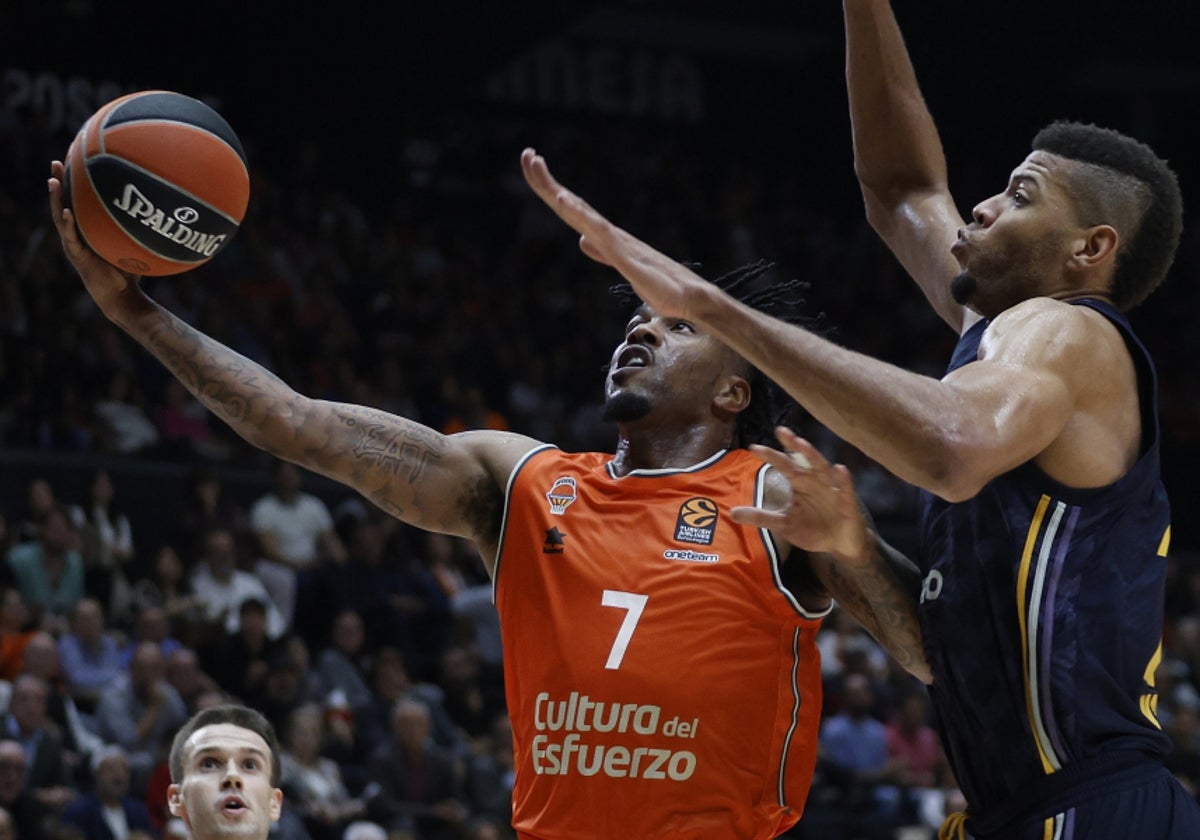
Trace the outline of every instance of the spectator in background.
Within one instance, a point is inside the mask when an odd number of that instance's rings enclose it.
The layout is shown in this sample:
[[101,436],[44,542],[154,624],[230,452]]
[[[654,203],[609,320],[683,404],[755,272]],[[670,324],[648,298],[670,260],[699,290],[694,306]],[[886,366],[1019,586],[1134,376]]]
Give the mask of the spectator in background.
[[155,553],[148,575],[138,580],[134,587],[136,604],[140,607],[159,607],[165,611],[169,624],[185,644],[197,644],[197,636],[201,631],[200,622],[203,605],[193,591],[182,560],[172,544],[163,544]]
[[184,703],[190,716],[200,710],[200,702],[203,697],[214,692],[219,692],[220,688],[216,681],[202,670],[198,656],[194,650],[186,647],[180,647],[166,656],[165,678],[177,692]]
[[118,369],[109,381],[106,396],[95,403],[94,410],[98,423],[98,444],[103,450],[128,455],[152,450],[158,446],[161,438],[158,430],[146,413],[145,398],[128,372]]
[[251,523],[261,557],[256,569],[272,593],[289,626],[295,627],[320,639],[323,635],[325,624],[312,609],[321,578],[319,572],[326,560],[340,565],[346,562],[347,552],[335,530],[330,510],[320,498],[301,490],[301,474],[299,468],[288,462],[278,459],[273,465],[273,490],[258,499],[251,508]]
[[120,656],[122,667],[127,667],[138,645],[143,642],[150,642],[158,645],[166,659],[183,647],[182,642],[171,635],[170,623],[166,612],[162,607],[150,605],[139,608],[133,627],[132,637],[121,652]]
[[491,584],[479,583],[461,589],[451,597],[451,610],[459,624],[459,637],[466,640],[479,665],[481,682],[492,690],[503,689],[503,652],[498,612],[495,607]]
[[12,816],[6,808],[0,806],[0,840],[17,840],[16,833],[16,827]]
[[242,601],[238,609],[237,632],[226,632],[201,653],[202,664],[222,688],[247,705],[259,706],[265,698],[271,662],[284,646],[281,639],[271,639],[267,631],[268,614],[266,603],[253,597]]
[[37,631],[30,639],[25,649],[24,664],[24,673],[42,679],[48,688],[47,701],[47,715],[54,723],[63,740],[64,746],[64,759],[76,784],[85,784],[90,781],[88,777],[88,760],[104,743],[85,723],[85,716],[78,708],[61,673],[60,662],[57,644],[51,635],[43,631]]
[[500,821],[502,825],[508,825],[512,809],[512,796],[515,774],[512,727],[507,712],[495,715],[488,737],[481,742],[481,749],[469,757],[467,767],[467,792],[474,813]]
[[307,648],[299,637],[288,635],[276,645],[267,660],[268,667],[261,697],[256,702],[256,706],[278,731],[283,731],[292,712],[299,707],[308,703],[320,702],[323,698],[320,693],[312,692],[317,683],[309,682],[309,658]]
[[49,481],[44,478],[35,478],[30,480],[26,488],[26,508],[23,516],[15,529],[14,544],[39,540],[43,523],[47,514],[60,506],[57,495]]
[[823,678],[838,678],[844,670],[847,659],[865,651],[869,659],[869,667],[876,673],[881,672],[885,666],[886,655],[870,637],[860,623],[845,609],[836,605],[818,633],[817,644],[821,654],[821,666]]
[[[8,515],[4,510],[0,507],[0,558],[7,558],[9,551],[16,542],[16,536]],[[6,583],[12,578],[5,563],[0,565],[0,584]]]
[[372,696],[368,681],[369,658],[365,648],[365,637],[362,619],[356,611],[348,609],[338,613],[334,619],[331,636],[331,644],[322,649],[317,657],[316,667],[322,682],[334,690],[340,691],[344,702],[354,714],[363,714],[372,704]]
[[349,609],[360,616],[366,637],[371,639],[374,647],[397,647],[409,658],[416,656],[409,624],[411,615],[422,608],[421,601],[406,594],[407,582],[397,559],[407,551],[412,530],[397,520],[353,504],[345,504],[338,518],[338,528],[349,548],[348,561],[330,582],[329,596],[335,616]]
[[363,741],[373,746],[383,743],[391,737],[392,713],[397,703],[405,699],[415,700],[425,705],[431,715],[431,735],[435,743],[456,756],[466,755],[468,748],[466,736],[452,719],[444,704],[444,691],[433,683],[413,681],[405,665],[402,655],[397,649],[385,647],[378,649],[372,659],[371,676],[373,703],[370,711],[359,718],[358,730]]
[[3,738],[20,742],[24,748],[25,766],[23,784],[46,814],[58,814],[75,795],[72,776],[65,758],[65,747],[62,739],[48,717],[47,710],[49,688],[45,680],[32,674],[21,674],[14,682],[8,711],[3,720]]
[[209,424],[209,412],[176,381],[168,379],[165,384],[164,401],[154,413],[154,420],[162,441],[160,448],[169,456],[182,460],[206,459],[219,461],[229,458],[230,450],[225,443],[215,436]]
[[97,734],[108,743],[115,743],[126,750],[133,777],[132,790],[139,794],[144,790],[151,771],[164,755],[176,730],[187,720],[187,708],[177,692],[165,679],[165,661],[158,645],[144,641],[138,646],[127,670],[101,691],[95,717]]
[[431,738],[431,721],[428,708],[418,700],[402,699],[392,708],[392,736],[379,747],[373,760],[373,776],[380,785],[380,793],[370,801],[369,815],[390,831],[412,832],[424,840],[455,840],[469,815],[462,789],[462,772],[454,757],[436,745]]
[[212,530],[227,530],[234,538],[238,568],[248,568],[252,559],[253,538],[248,516],[244,509],[224,492],[223,482],[211,467],[199,466],[194,468],[189,478],[187,495],[176,518],[178,530],[173,543],[182,547],[190,558],[202,553],[205,538]]
[[397,637],[392,641],[404,652],[406,664],[421,680],[435,678],[440,672],[442,654],[448,644],[454,643],[455,620],[451,611],[449,595],[431,566],[430,558],[446,549],[453,550],[453,541],[442,534],[421,533],[423,551],[398,551],[393,572],[395,584],[389,600],[396,615]]
[[314,840],[340,840],[346,827],[365,813],[366,806],[363,800],[351,796],[343,780],[338,764],[322,754],[325,741],[324,712],[318,704],[308,703],[298,707],[291,712],[284,727],[284,750],[281,757],[281,786]]
[[281,638],[287,628],[286,620],[261,581],[255,576],[237,568],[236,546],[233,532],[219,527],[207,533],[203,539],[203,547],[199,562],[193,571],[190,583],[191,592],[202,606],[204,621],[211,626],[205,635],[209,637],[238,633],[240,626],[241,607],[247,600],[256,600],[265,606],[266,636],[272,640]]
[[24,652],[29,640],[36,631],[30,624],[31,616],[18,589],[6,586],[0,593],[0,680],[11,682],[24,668]]
[[44,840],[43,819],[42,809],[23,785],[26,762],[24,749],[19,742],[8,740],[0,740],[0,807],[11,816],[17,840]]
[[57,506],[42,514],[39,536],[36,540],[20,544],[11,549],[8,556],[8,563],[24,601],[36,615],[38,624],[53,633],[63,633],[67,624],[67,617],[84,594],[84,575],[82,558],[77,548],[78,540],[65,511]]
[[153,825],[145,802],[131,795],[131,773],[128,758],[120,746],[109,746],[92,756],[91,767],[94,783],[94,789],[81,795],[70,804],[63,815],[63,822],[78,828],[83,833],[83,840],[150,840],[159,834]]
[[947,814],[944,807],[946,789],[955,786],[937,735],[930,723],[930,707],[928,698],[923,688],[914,687],[899,698],[896,714],[885,726],[888,757],[892,780],[900,789],[904,798],[905,814],[911,817],[912,822],[923,821],[931,828],[939,827]]
[[496,716],[506,708],[502,685],[490,684],[482,680],[477,657],[472,649],[461,645],[452,645],[446,648],[442,656],[438,683],[444,694],[444,705],[452,720],[472,739],[484,737],[490,732]]
[[838,808],[845,818],[842,835],[829,830],[828,837],[857,837],[861,833],[886,830],[899,815],[899,792],[890,783],[891,766],[888,757],[886,728],[870,714],[874,700],[872,684],[866,674],[852,673],[846,676],[844,683],[843,711],[825,720],[820,731],[820,755],[831,782],[842,790]]
[[83,598],[76,604],[72,614],[70,631],[62,636],[58,643],[59,658],[62,674],[77,704],[85,711],[92,712],[101,691],[126,671],[118,642],[105,628],[103,612],[99,602],[92,598]]
[[101,469],[93,473],[87,485],[86,498],[83,503],[69,508],[73,524],[80,536],[85,576],[85,592],[107,606],[110,619],[127,611],[132,597],[131,586],[126,571],[135,556],[131,522],[115,503],[115,488],[108,471]]

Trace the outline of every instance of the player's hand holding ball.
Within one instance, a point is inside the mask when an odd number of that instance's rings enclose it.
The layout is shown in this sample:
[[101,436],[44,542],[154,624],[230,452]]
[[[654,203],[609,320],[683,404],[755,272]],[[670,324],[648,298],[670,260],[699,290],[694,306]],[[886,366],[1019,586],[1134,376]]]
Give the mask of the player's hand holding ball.
[[[206,263],[228,244],[243,219],[249,201],[249,177],[245,154],[236,133],[216,111],[198,100],[170,91],[141,91],[108,102],[85,122],[68,150],[65,163],[52,163],[50,192],[53,216],[68,255],[95,294],[97,283],[116,284],[115,276],[160,276],[177,274]],[[119,270],[115,275],[96,264],[96,258]]]

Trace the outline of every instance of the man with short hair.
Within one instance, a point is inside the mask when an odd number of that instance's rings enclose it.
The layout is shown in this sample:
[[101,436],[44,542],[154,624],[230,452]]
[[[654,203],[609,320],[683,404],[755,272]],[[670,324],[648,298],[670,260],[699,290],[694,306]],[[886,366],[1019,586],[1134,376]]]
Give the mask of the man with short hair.
[[159,646],[152,642],[141,642],[136,649],[127,671],[102,692],[96,713],[97,733],[108,742],[118,744],[126,750],[133,777],[134,789],[143,789],[153,768],[158,762],[173,732],[187,720],[187,710],[182,699],[165,678],[165,661]]
[[204,621],[216,626],[207,628],[218,635],[238,633],[240,626],[240,613],[243,602],[254,599],[265,604],[268,638],[277,639],[285,633],[289,625],[258,576],[237,568],[237,554],[235,538],[230,530],[216,527],[206,532],[202,537],[200,557],[190,577],[193,594],[203,606]]
[[86,597],[77,602],[72,612],[70,630],[57,641],[61,672],[75,700],[88,712],[93,709],[100,692],[124,671],[120,646],[114,637],[106,630],[103,610],[97,599]]
[[0,807],[6,810],[11,817],[19,840],[41,840],[45,835],[42,824],[43,810],[24,786],[23,781],[26,764],[25,750],[19,742],[0,740]]
[[250,521],[261,555],[254,571],[261,577],[279,606],[289,626],[312,640],[311,634],[318,630],[323,631],[326,618],[320,610],[318,595],[325,579],[323,575],[327,565],[343,565],[349,555],[334,527],[332,516],[325,502],[315,495],[302,490],[302,474],[295,464],[284,460],[274,462],[272,490],[257,499],[251,507]]
[[261,714],[245,706],[224,704],[198,712],[180,728],[173,739],[169,756],[171,782],[167,792],[170,814],[183,820],[194,840],[265,840],[283,810],[283,793],[279,787],[280,767],[280,748],[274,729]]
[[13,683],[8,713],[4,716],[2,737],[20,742],[25,749],[26,767],[23,784],[48,813],[58,813],[74,796],[71,775],[65,759],[63,739],[49,721],[47,713],[49,686],[45,680],[32,674],[21,674]]
[[91,768],[94,784],[92,790],[82,794],[70,803],[63,815],[63,822],[81,829],[85,840],[148,840],[156,834],[145,803],[139,799],[130,795],[130,766],[125,752],[120,746],[112,745],[100,750],[91,757]]

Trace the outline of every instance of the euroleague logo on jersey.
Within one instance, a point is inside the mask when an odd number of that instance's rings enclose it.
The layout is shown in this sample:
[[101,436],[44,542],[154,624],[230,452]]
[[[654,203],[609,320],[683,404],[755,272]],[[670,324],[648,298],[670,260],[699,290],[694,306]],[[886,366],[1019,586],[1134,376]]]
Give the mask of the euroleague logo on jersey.
[[682,504],[678,513],[674,538],[678,541],[710,546],[713,541],[717,522],[718,506],[713,500],[705,497],[693,497]]

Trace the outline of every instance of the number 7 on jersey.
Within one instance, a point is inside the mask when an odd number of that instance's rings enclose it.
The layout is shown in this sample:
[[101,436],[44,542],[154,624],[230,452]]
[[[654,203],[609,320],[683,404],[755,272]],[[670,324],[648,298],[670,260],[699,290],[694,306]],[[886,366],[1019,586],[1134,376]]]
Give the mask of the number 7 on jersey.
[[614,670],[619,668],[625,653],[648,599],[646,595],[628,592],[611,590],[602,590],[602,606],[622,608],[628,611],[618,631],[604,668]]

